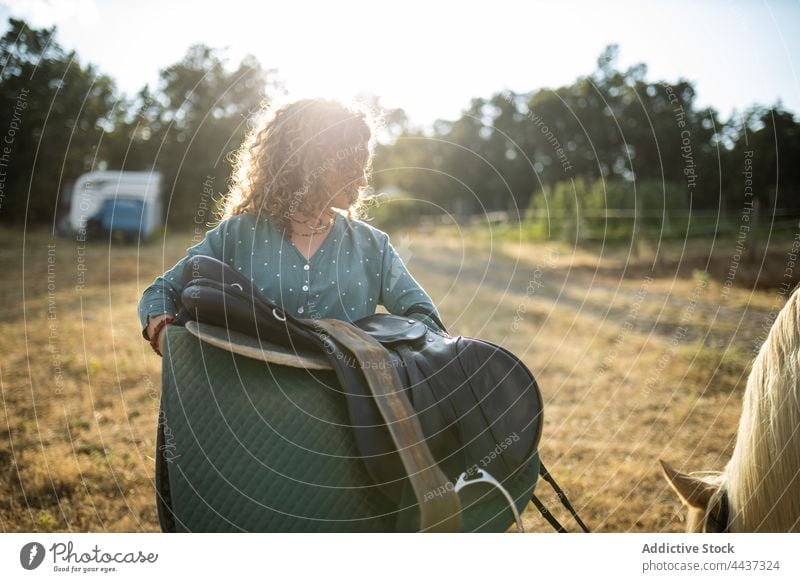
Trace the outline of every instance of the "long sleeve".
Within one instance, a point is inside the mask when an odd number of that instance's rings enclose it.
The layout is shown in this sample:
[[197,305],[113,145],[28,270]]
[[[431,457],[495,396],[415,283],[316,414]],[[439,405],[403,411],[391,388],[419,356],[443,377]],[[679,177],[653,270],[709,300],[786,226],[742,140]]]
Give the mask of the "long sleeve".
[[146,332],[149,318],[164,314],[177,315],[181,307],[180,297],[182,290],[181,280],[184,266],[191,256],[204,255],[210,256],[225,261],[224,244],[227,233],[228,221],[223,221],[214,228],[208,231],[202,241],[187,249],[187,254],[172,267],[162,275],[157,277],[144,291],[140,300],[138,307],[139,318],[142,326],[142,334],[145,339],[149,339]]
[[413,317],[422,321],[430,327],[433,323],[436,328],[445,331],[440,316],[431,298],[409,272],[387,235],[384,243],[382,261],[382,278],[380,303],[392,314]]

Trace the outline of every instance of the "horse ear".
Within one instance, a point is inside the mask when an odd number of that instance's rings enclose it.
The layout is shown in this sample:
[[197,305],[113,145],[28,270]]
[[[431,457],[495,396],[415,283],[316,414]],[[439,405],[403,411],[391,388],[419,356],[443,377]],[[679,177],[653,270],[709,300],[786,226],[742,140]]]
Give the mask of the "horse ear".
[[710,500],[716,489],[715,486],[699,478],[687,475],[674,470],[666,462],[659,460],[662,470],[667,481],[683,502],[691,507],[704,510],[708,507]]

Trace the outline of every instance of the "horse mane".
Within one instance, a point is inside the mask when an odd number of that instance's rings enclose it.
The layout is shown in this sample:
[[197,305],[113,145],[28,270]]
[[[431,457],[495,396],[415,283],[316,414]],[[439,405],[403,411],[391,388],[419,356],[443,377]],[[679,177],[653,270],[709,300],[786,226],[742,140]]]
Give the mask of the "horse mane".
[[730,509],[729,531],[752,532],[766,531],[779,532],[800,532],[800,289],[796,289],[779,313],[753,364],[747,383],[734,451],[724,473]]

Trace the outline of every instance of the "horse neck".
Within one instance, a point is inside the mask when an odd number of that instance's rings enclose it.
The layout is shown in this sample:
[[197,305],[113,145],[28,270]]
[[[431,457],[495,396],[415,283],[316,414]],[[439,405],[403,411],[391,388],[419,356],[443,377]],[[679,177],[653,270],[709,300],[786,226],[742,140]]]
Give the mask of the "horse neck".
[[798,298],[796,292],[779,315],[755,361],[747,383],[736,443],[732,457],[725,470],[725,478],[731,513],[729,526],[732,531],[753,532],[761,531],[798,532],[800,527],[800,343],[798,325]]

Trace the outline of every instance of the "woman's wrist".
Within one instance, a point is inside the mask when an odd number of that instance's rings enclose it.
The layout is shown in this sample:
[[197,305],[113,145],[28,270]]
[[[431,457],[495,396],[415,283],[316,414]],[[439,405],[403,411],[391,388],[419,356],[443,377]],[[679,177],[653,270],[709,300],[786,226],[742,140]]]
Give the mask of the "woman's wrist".
[[173,316],[168,314],[162,314],[164,315],[157,316],[148,321],[148,333],[151,349],[161,357],[162,353],[163,338],[161,337],[167,325],[177,323],[177,319]]
[[146,335],[145,339],[149,341],[152,339],[155,328],[160,322],[170,316],[167,312],[159,315],[149,316],[147,320],[146,331]]

